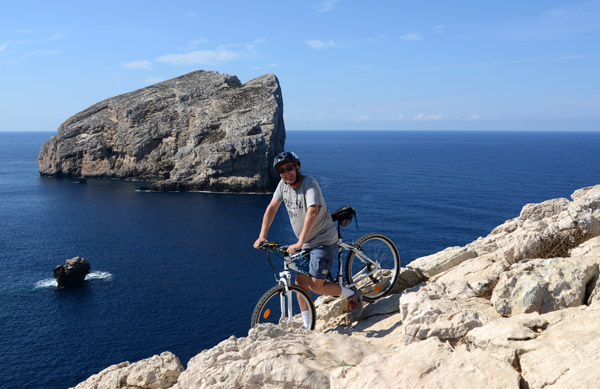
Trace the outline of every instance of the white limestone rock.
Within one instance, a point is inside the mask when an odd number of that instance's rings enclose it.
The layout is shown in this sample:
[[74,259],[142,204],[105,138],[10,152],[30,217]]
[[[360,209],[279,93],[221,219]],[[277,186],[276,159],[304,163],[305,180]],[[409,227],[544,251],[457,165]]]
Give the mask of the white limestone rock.
[[260,325],[250,331],[247,338],[239,338],[232,337],[209,350],[205,350],[190,360],[187,369],[178,379],[178,389],[224,388],[324,388],[329,386],[329,375],[334,368],[347,365],[353,366],[359,364],[365,356],[377,351],[376,347],[361,340],[338,334],[328,334],[295,329],[285,330],[269,325]]
[[518,366],[518,357],[517,352],[520,348],[520,342],[536,338],[549,323],[537,313],[515,315],[509,318],[501,318],[490,322],[469,332],[465,338],[466,343],[471,347],[476,347],[485,350],[492,355],[514,366]]
[[406,267],[425,277],[430,278],[455,266],[469,259],[478,256],[475,251],[465,247],[450,247],[440,252],[416,259]]
[[510,316],[514,314],[536,312],[543,313],[585,304],[586,290],[589,282],[595,279],[598,274],[598,265],[583,260],[579,257],[569,258],[537,259],[514,264],[509,271],[502,273],[492,295],[491,301],[497,312],[503,316]]
[[519,373],[507,363],[491,356],[483,350],[468,351],[464,345],[454,348],[434,337],[421,342],[411,344],[397,351],[391,350],[379,353],[375,353],[366,357],[357,367],[341,367],[333,371],[331,375],[331,389],[395,388],[400,389],[427,388],[455,388],[466,389],[495,388],[502,389],[519,388]]
[[519,351],[520,357],[520,364],[523,380],[527,383],[529,388],[557,388],[564,389],[597,388],[600,381],[600,352],[600,325],[600,310],[589,307],[568,308],[561,312],[562,319],[550,326],[537,337],[524,343]]
[[[474,286],[487,284],[492,287],[496,285],[500,275],[514,263],[524,259],[532,259],[555,245],[557,249],[574,246],[587,239],[600,235],[600,185],[593,187],[580,189],[572,194],[573,202],[563,198],[549,200],[536,204],[528,204],[523,207],[519,217],[509,220],[492,230],[490,234],[463,247],[451,247],[437,253],[417,259],[409,264],[407,268],[422,276],[424,280],[451,282],[462,279]],[[562,250],[562,254],[566,255],[568,250]]]
[[446,272],[438,274],[431,279],[432,282],[440,282],[445,284],[449,284],[457,282],[467,282],[475,292],[477,296],[485,296],[490,294],[498,279],[501,273],[507,270],[509,267],[506,256],[501,253],[494,252],[486,254],[467,260],[456,266]]
[[455,341],[463,337],[472,329],[481,326],[497,317],[489,301],[476,297],[476,292],[465,282],[448,285],[443,285],[439,283],[433,283],[405,291],[400,298],[400,311],[404,332],[404,342],[408,343],[433,337],[437,337],[443,340]]
[[119,388],[138,389],[153,389],[172,388],[176,383],[179,376],[184,369],[178,358],[173,354],[169,352],[164,352],[149,358],[135,363],[125,362],[111,366],[90,377],[85,381],[77,385],[74,389],[115,389]]

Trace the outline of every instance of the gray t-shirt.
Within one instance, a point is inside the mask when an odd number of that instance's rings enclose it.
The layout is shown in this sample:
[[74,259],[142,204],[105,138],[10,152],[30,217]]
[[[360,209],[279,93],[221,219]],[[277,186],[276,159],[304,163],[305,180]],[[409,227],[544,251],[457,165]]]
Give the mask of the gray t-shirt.
[[307,239],[302,249],[310,249],[320,245],[328,245],[336,243],[338,239],[337,231],[334,225],[328,210],[320,188],[316,180],[311,176],[303,176],[303,180],[297,190],[295,190],[283,180],[280,181],[273,195],[277,201],[283,201],[286,207],[294,233],[298,238],[301,234],[308,208],[315,204],[319,206],[319,210],[316,222]]

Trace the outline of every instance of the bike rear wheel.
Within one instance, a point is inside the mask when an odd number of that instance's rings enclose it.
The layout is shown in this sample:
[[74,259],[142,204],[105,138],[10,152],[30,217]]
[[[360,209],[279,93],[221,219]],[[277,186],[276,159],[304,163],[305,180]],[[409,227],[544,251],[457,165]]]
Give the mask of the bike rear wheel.
[[[397,248],[392,240],[388,237],[379,233],[371,233],[363,236],[356,241],[355,246],[359,252],[350,251],[345,264],[346,278],[348,284],[354,284],[363,294],[363,299],[369,302],[374,301],[388,294],[394,286],[398,278],[400,266],[400,257]],[[374,262],[372,263],[361,257],[364,255]]]
[[308,308],[310,319],[310,329],[314,331],[316,320],[316,311],[311,297],[305,290],[295,285],[289,286],[289,292],[286,296],[285,289],[282,285],[277,285],[266,292],[255,306],[252,317],[251,327],[255,327],[257,324],[270,323],[287,328],[302,328],[304,324],[298,300],[302,300]]

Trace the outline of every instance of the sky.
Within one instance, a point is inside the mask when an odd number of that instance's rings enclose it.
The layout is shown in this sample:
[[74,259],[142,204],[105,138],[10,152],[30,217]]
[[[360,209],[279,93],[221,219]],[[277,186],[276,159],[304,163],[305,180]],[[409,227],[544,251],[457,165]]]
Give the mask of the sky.
[[284,105],[284,119],[287,130],[523,130],[599,131],[600,123],[600,0],[582,1],[531,0],[477,1],[424,0],[420,1],[309,0],[299,1],[185,1],[171,0],[37,1],[21,0],[2,3],[0,17],[0,131],[54,131],[71,116],[100,101],[197,70],[212,70],[237,76],[244,83],[265,73],[274,73],[281,83]]

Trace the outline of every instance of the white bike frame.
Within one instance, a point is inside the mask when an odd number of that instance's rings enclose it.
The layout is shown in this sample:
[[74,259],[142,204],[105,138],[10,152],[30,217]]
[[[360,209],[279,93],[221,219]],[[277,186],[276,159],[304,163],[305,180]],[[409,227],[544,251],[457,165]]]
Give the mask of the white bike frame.
[[[284,258],[284,271],[280,272],[278,283],[283,286],[285,292],[285,296],[280,296],[280,302],[281,314],[280,323],[290,323],[293,316],[292,307],[293,309],[293,296],[290,292],[291,278],[291,274],[290,269],[298,272],[298,268],[295,263],[302,254],[302,252],[288,256],[289,260]],[[371,259],[353,245],[339,240],[338,245],[338,278],[337,282],[340,286],[344,286],[342,266],[343,250],[351,251],[365,264],[369,263],[374,268],[368,273],[366,267],[353,276],[353,284],[344,285],[348,288],[355,286],[358,282],[381,270],[380,263]]]
[[358,273],[352,276],[354,283],[346,285],[347,288],[350,288],[354,286],[360,281],[365,278],[370,276],[375,273],[381,270],[381,266],[380,263],[371,259],[353,245],[344,242],[340,239],[338,242],[338,261],[339,265],[338,282],[340,286],[344,286],[343,284],[342,267],[342,250],[352,251],[356,257],[357,257],[364,263],[370,263],[373,267],[369,273],[366,268],[363,269]]

